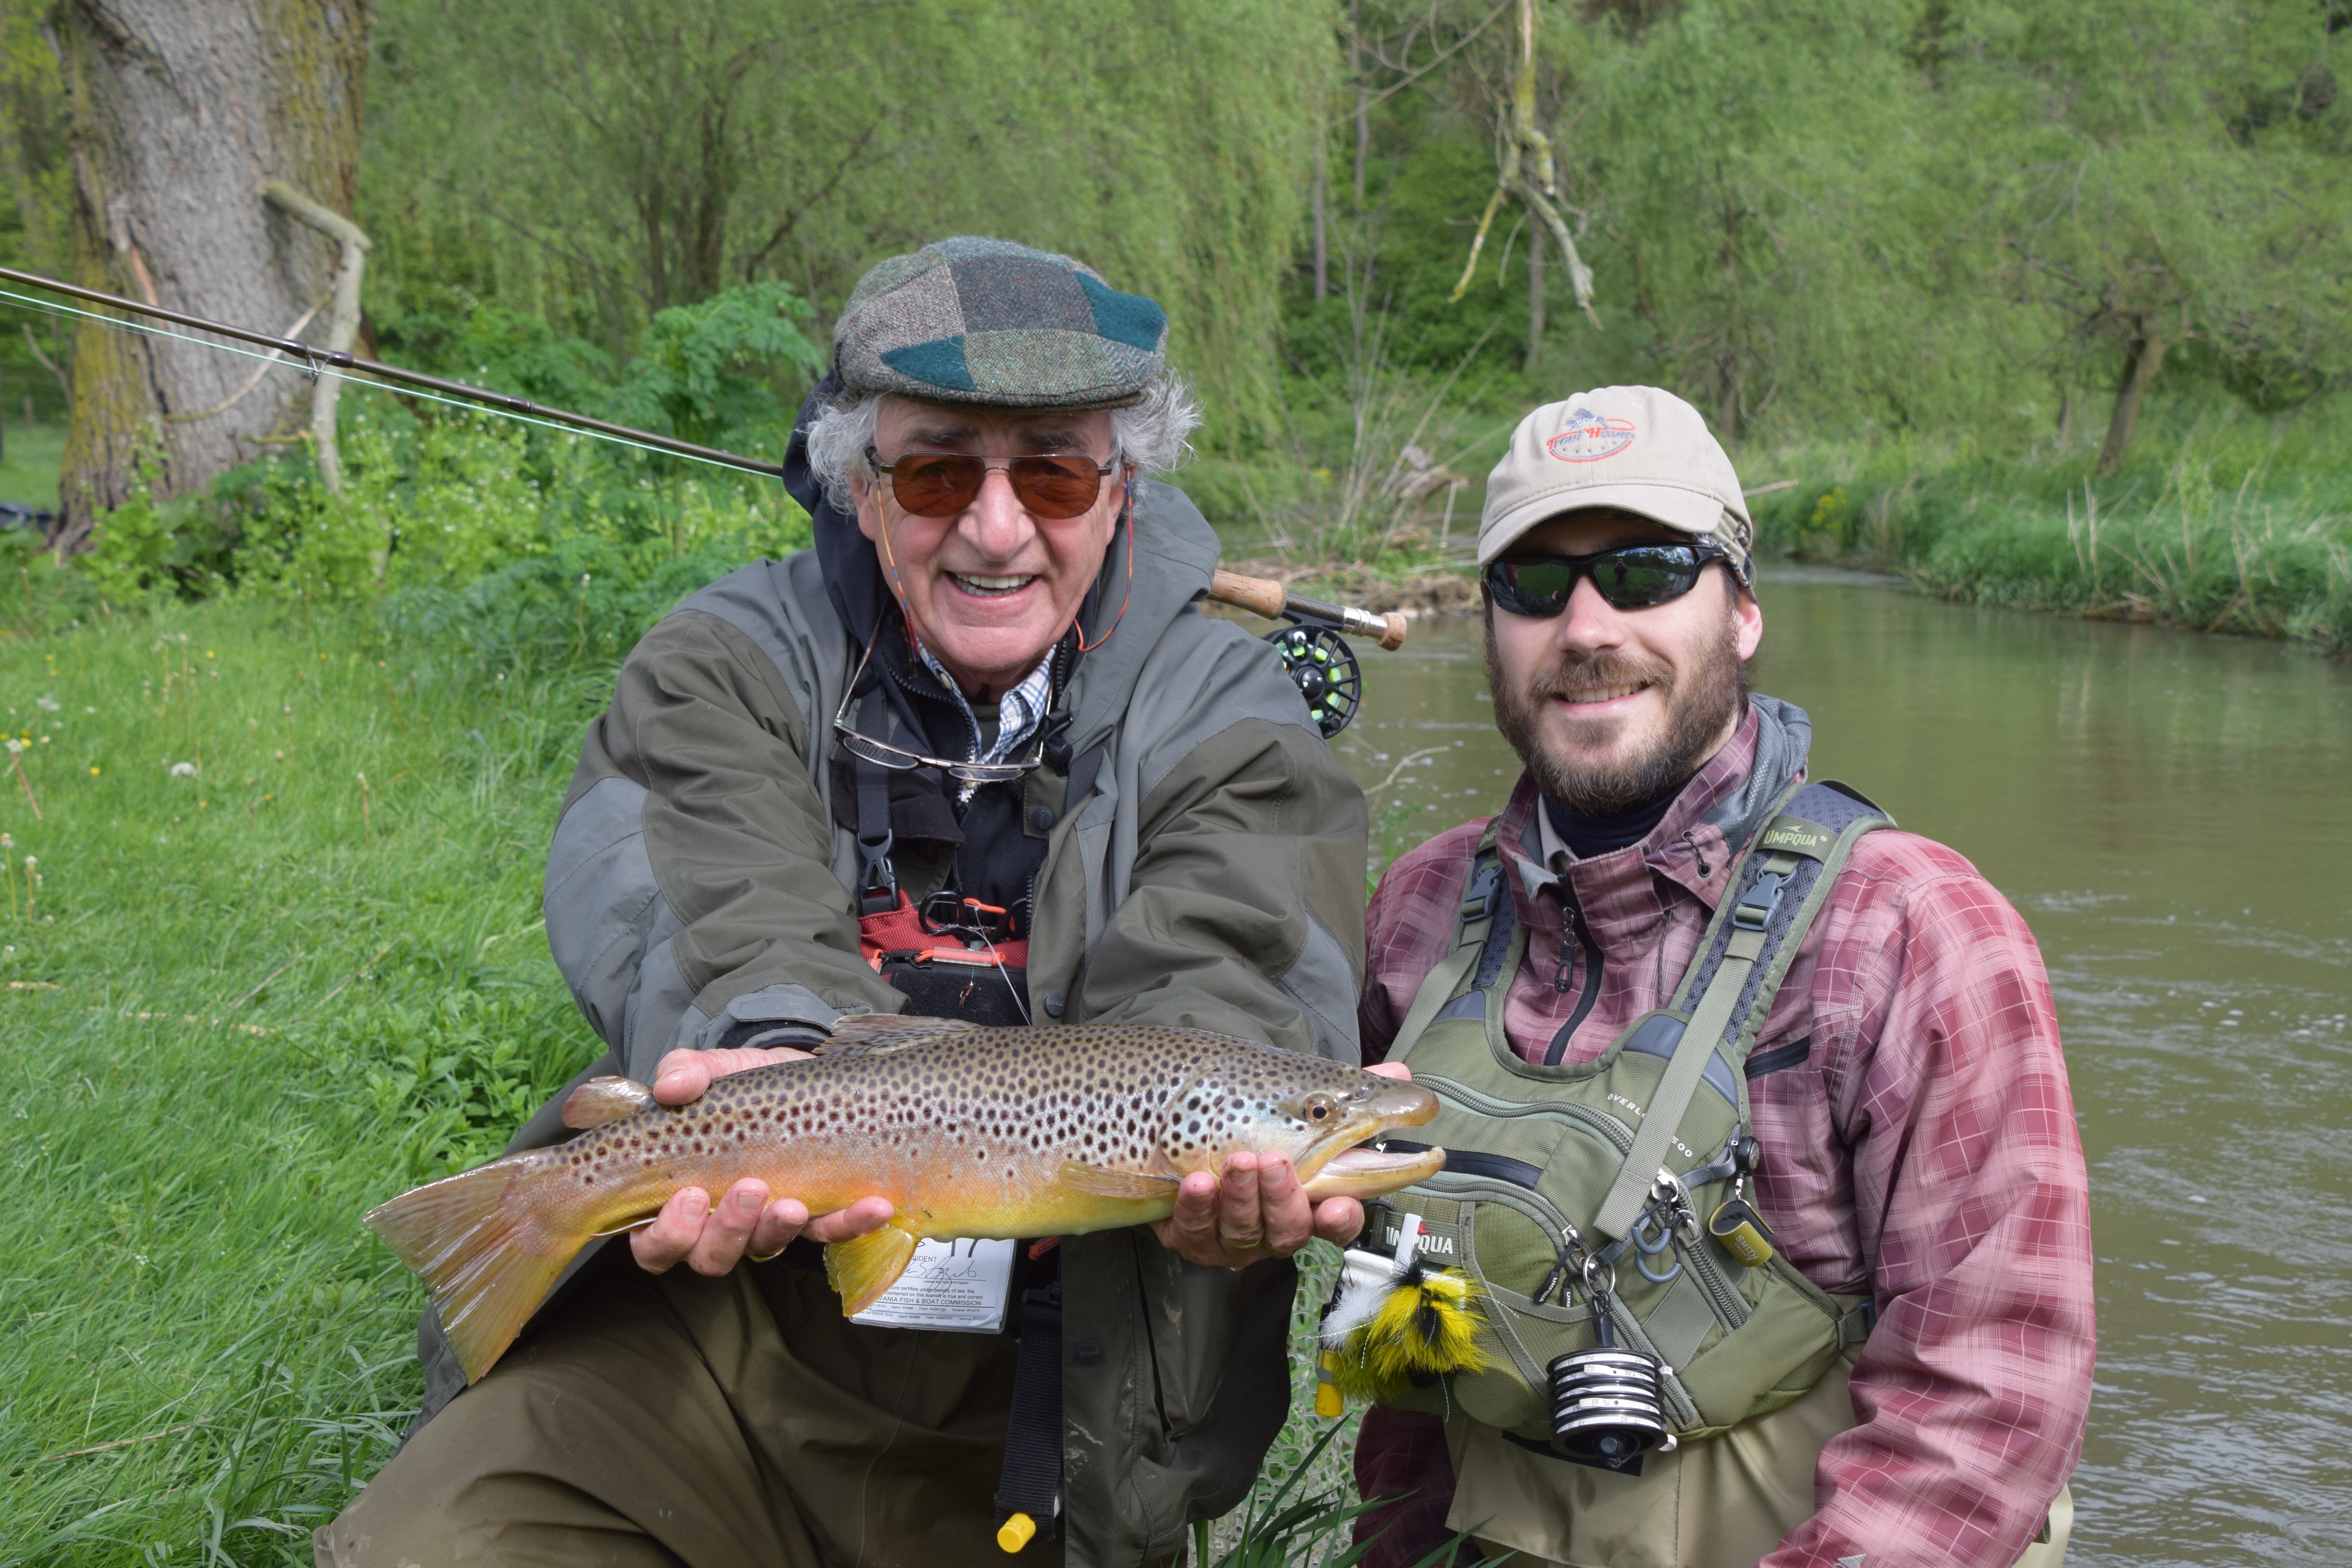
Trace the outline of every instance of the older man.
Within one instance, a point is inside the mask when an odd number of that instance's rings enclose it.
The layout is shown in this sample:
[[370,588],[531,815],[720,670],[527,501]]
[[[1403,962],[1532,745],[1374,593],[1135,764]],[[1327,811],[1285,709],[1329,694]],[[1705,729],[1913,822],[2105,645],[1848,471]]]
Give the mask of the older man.
[[[1745,1171],[1770,1241],[1738,1260],[1692,1237],[1752,1301],[1779,1300],[1772,1342],[1721,1334],[1693,1279],[1694,1316],[1663,1299],[1643,1329],[1670,1367],[1696,1352],[1751,1357],[1754,1379],[1715,1431],[1623,1463],[1572,1460],[1546,1443],[1429,1400],[1429,1414],[1377,1408],[1365,1418],[1356,1467],[1366,1497],[1402,1500],[1364,1520],[1375,1563],[1400,1568],[1460,1529],[1523,1563],[1643,1568],[2048,1567],[2063,1557],[2071,1506],[2062,1489],[2079,1452],[2091,1389],[2094,1318],[2085,1174],[2049,988],[2034,942],[2018,914],[1957,852],[1920,837],[1864,831],[1806,931],[1759,1027],[1698,1003],[1689,1016],[1732,1023],[1739,1049],[1727,1067],[1704,1035],[1695,1059],[1753,1121],[1728,1170]],[[1744,952],[1772,984],[1762,952],[1718,947],[1714,926],[1740,859],[1806,776],[1811,730],[1801,710],[1745,689],[1765,622],[1749,577],[1750,525],[1734,469],[1694,408],[1658,389],[1612,386],[1531,413],[1493,474],[1478,540],[1495,720],[1527,767],[1498,818],[1453,828],[1398,861],[1373,897],[1361,1027],[1366,1053],[1402,1061],[1450,1030],[1507,1040],[1491,1075],[1531,1104],[1592,1076],[1604,1051],[1644,1015],[1668,1007],[1700,954]],[[1800,857],[1758,861],[1727,922],[1771,942],[1780,898]],[[1517,927],[1525,958],[1465,966],[1460,952]],[[1671,1068],[1644,1108],[1622,1101],[1642,1138],[1670,1100]],[[1615,1237],[1599,1192],[1572,1223]],[[1823,813],[1866,824],[1875,813],[1848,796]]]
[[[553,953],[617,1068],[682,1104],[718,1075],[799,1055],[845,1012],[905,1010],[1001,1024],[1157,1023],[1209,1028],[1354,1060],[1366,809],[1267,647],[1200,613],[1218,542],[1180,491],[1144,479],[1183,452],[1193,405],[1165,364],[1165,317],[1066,257],[963,237],[882,263],[860,282],[835,330],[834,371],[804,406],[787,475],[815,521],[814,550],[746,567],[686,601],[632,651],[610,710],[591,728],[552,847],[545,902]],[[726,1194],[681,1191],[651,1225],[580,1271],[493,1373],[462,1394],[436,1333],[425,1334],[432,1418],[316,1545],[321,1563],[938,1564],[1004,1561],[997,1525],[1018,1507],[1045,1527],[1024,1559],[1129,1564],[1171,1555],[1191,1519],[1224,1510],[1245,1489],[1287,1402],[1284,1342],[1297,1247],[1363,1223],[1352,1200],[1310,1208],[1286,1163],[1237,1155],[1221,1185],[1195,1175],[1159,1227],[1002,1247],[952,1317],[886,1300],[890,1326],[844,1321],[812,1245],[867,1232],[890,1214],[879,1197],[813,1219],[796,1197],[746,1180]]]

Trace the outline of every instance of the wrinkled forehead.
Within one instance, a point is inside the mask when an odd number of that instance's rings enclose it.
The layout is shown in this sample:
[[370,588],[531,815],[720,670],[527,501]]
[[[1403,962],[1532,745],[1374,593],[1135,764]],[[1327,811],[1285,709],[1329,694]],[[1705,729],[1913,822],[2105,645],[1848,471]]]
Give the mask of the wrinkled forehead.
[[893,395],[884,397],[877,416],[876,444],[881,452],[891,456],[906,450],[961,451],[995,456],[1049,451],[1084,451],[1101,458],[1108,455],[1111,431],[1110,414],[1102,410],[1012,409],[964,405],[936,405]]

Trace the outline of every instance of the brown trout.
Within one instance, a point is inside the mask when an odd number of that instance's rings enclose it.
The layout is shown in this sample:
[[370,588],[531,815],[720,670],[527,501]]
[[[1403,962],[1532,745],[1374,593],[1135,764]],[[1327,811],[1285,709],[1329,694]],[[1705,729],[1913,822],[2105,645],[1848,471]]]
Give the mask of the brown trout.
[[699,1185],[716,1200],[737,1180],[752,1176],[822,1215],[874,1194],[893,1204],[894,1218],[873,1235],[826,1247],[827,1275],[850,1316],[866,1309],[900,1277],[920,1238],[1054,1237],[1130,1226],[1169,1215],[1181,1177],[1197,1170],[1218,1173],[1239,1151],[1288,1154],[1310,1198],[1381,1196],[1437,1172],[1444,1151],[1390,1153],[1356,1147],[1391,1130],[1430,1121],[1437,1105],[1429,1090],[1340,1064],[1222,1035],[1161,1026],[985,1028],[957,1021],[866,1014],[843,1020],[819,1056],[720,1077],[699,1100],[675,1110],[656,1105],[646,1087],[622,1078],[595,1079],[572,1092],[562,1115],[582,1135],[556,1147],[514,1155],[409,1192],[370,1211],[364,1221],[426,1285],[469,1383],[490,1369],[547,1294],[566,1263],[594,1237],[645,1222],[678,1189]]

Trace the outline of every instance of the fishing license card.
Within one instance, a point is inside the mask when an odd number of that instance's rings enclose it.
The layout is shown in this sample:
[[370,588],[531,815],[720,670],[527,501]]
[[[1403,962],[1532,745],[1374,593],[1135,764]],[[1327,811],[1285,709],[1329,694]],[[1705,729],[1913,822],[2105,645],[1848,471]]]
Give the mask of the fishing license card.
[[903,1276],[870,1307],[850,1321],[868,1326],[986,1333],[1000,1332],[1004,1321],[1016,1243],[1011,1239],[958,1239],[949,1240],[920,1239]]

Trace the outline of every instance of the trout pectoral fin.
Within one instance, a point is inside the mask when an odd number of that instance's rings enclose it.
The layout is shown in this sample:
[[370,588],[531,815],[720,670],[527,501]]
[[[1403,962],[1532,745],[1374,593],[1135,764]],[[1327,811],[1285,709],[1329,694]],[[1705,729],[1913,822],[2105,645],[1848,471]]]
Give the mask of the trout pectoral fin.
[[828,1282],[842,1298],[845,1317],[853,1316],[873,1305],[902,1276],[916,1248],[917,1237],[895,1225],[887,1225],[866,1236],[824,1246]]
[[1057,1177],[1063,1185],[1094,1195],[1114,1198],[1148,1200],[1171,1196],[1181,1184],[1177,1176],[1129,1172],[1066,1160]]
[[624,1077],[604,1076],[592,1079],[572,1090],[562,1106],[562,1118],[565,1126],[585,1131],[656,1105],[648,1087]]

